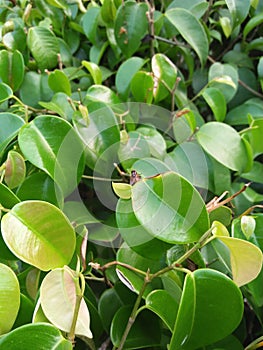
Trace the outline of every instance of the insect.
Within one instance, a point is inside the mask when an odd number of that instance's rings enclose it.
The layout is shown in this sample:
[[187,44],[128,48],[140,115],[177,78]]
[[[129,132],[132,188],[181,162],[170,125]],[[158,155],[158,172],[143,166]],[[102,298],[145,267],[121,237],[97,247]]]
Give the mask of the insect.
[[131,172],[130,179],[130,185],[133,185],[140,180],[141,180],[141,176],[138,174],[136,170],[132,170]]

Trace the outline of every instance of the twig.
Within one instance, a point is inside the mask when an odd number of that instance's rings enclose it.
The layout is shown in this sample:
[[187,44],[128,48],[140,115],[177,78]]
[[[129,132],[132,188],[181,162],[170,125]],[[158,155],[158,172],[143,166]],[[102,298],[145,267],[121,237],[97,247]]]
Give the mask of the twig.
[[140,291],[138,295],[133,308],[127,324],[118,348],[118,350],[122,350],[124,346],[126,340],[131,328],[135,321],[137,314],[137,312],[145,290],[147,285],[151,280],[149,277],[150,275],[148,270],[144,279],[144,282]]

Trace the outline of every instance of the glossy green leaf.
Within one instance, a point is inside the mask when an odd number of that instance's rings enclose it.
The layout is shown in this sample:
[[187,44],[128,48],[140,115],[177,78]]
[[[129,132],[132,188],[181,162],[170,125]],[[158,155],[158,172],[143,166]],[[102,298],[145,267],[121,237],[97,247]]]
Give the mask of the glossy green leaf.
[[49,4],[58,8],[65,9],[67,8],[67,4],[66,1],[62,0],[47,0],[47,1]]
[[93,79],[94,83],[100,85],[102,82],[102,74],[100,69],[98,65],[92,62],[90,62],[83,60],[82,63],[83,66],[88,70],[91,75]]
[[[62,266],[69,263],[73,255],[75,247],[75,235],[74,230],[65,216],[58,208],[46,202],[38,201],[25,201],[15,205],[3,218],[1,225],[2,234],[6,244],[13,253],[22,260],[42,270],[46,271],[50,269]],[[19,230],[19,235],[16,234]]]
[[[144,348],[154,347],[159,345],[161,338],[159,323],[158,318],[154,314],[147,310],[143,310],[137,317],[129,333],[125,342],[125,349]],[[113,319],[110,333],[111,335],[111,339],[115,347],[119,346],[120,342],[130,315],[132,310],[132,306],[126,305],[119,309],[115,315]]]
[[148,25],[146,14],[148,7],[146,3],[138,3],[131,1],[126,1],[119,7],[116,16],[114,30],[116,40],[119,47],[124,54],[127,58],[132,56],[137,50],[140,47],[141,41],[146,34],[147,33]]
[[231,15],[233,27],[235,27],[239,25],[244,21],[248,14],[250,6],[250,0],[226,0],[226,3]]
[[253,152],[254,157],[255,157],[263,153],[263,141],[262,137],[263,129],[263,119],[256,119],[258,120],[254,120],[251,125],[251,129],[249,129],[246,133],[247,138],[248,136],[248,140],[251,145]]
[[57,56],[59,52],[59,48],[58,41],[55,35],[48,29],[44,27],[33,27],[29,28],[28,32],[27,41],[28,46],[32,54],[35,59],[40,70],[51,69],[55,67],[59,61]]
[[92,85],[88,90],[85,99],[85,101],[98,101],[111,105],[119,104],[121,102],[119,98],[114,91],[107,87],[108,86],[98,85]]
[[57,69],[55,70],[49,74],[48,79],[48,83],[50,88],[55,92],[62,92],[68,95],[69,97],[71,94],[71,88],[69,80],[65,73],[62,71]]
[[131,186],[130,184],[122,183],[112,182],[112,186],[113,190],[117,196],[121,198],[122,199],[129,199],[131,196]]
[[172,172],[168,172],[163,174],[137,182],[132,188],[132,203],[134,212],[141,225],[151,234],[155,237],[169,243],[190,243],[198,240],[209,227],[209,220],[205,205],[199,193],[187,180],[176,173]]
[[13,329],[21,326],[28,323],[31,323],[34,310],[34,305],[32,300],[23,294],[21,292],[20,297],[20,304],[19,311],[14,324],[13,327]]
[[138,132],[143,136],[148,144],[150,151],[152,156],[161,159],[163,159],[166,153],[166,144],[164,139],[160,133],[154,128],[150,127],[140,127],[135,130]]
[[0,339],[0,346],[2,350],[15,350],[19,349],[36,350],[48,349],[65,350],[72,350],[72,344],[62,336],[59,330],[53,326],[49,324],[45,323],[39,323],[35,324],[30,324],[19,327]]
[[25,124],[24,120],[20,117],[14,114],[10,113],[0,113],[0,155],[3,151],[11,141],[15,138],[18,133],[20,128]]
[[246,24],[244,28],[243,33],[244,39],[246,39],[247,35],[256,27],[260,25],[263,21],[263,13],[258,13],[257,15],[251,18],[250,19]]
[[145,301],[146,303],[146,307],[150,310],[157,314],[164,322],[167,325],[171,332],[173,332],[175,322],[177,315],[178,310],[178,306],[179,306],[175,299],[165,290],[155,290],[148,294]]
[[16,204],[20,202],[20,199],[5,185],[1,183],[0,184],[0,201],[1,205],[5,208],[10,209]]
[[173,0],[168,7],[168,9],[177,8],[183,8],[188,10],[198,18],[200,18],[205,12],[207,8],[207,4],[208,5],[205,0],[186,0],[182,2],[181,0]]
[[263,103],[262,99],[256,98],[251,98],[239,106],[236,107],[232,109],[228,112],[226,117],[225,122],[231,125],[245,125],[249,124],[248,117],[249,114],[253,116],[254,119],[262,118],[262,113]]
[[17,196],[23,201],[28,200],[40,200],[48,202],[55,205],[59,207],[63,207],[63,201],[64,197],[61,189],[46,173],[39,172],[26,177],[25,181],[19,186],[16,192]]
[[131,91],[134,97],[137,102],[151,103],[153,98],[153,94],[154,82],[152,75],[150,73],[143,71],[138,71],[133,77],[131,81]]
[[138,159],[148,157],[150,156],[150,149],[148,143],[144,137],[139,133],[136,131],[132,131],[128,133],[128,142],[124,144],[120,144],[120,147],[118,153],[119,158],[120,162],[125,169],[127,169],[131,168],[134,162]]
[[137,220],[132,208],[132,204],[131,200],[119,199],[116,209],[116,219],[120,233],[122,237],[128,246],[138,254],[146,258],[159,259],[164,256],[164,254],[170,245],[164,242],[154,238],[149,234]]
[[240,291],[233,281],[223,274],[217,271],[209,269],[199,269],[186,276],[183,293],[180,303],[177,317],[169,349],[174,350],[180,349],[190,350],[199,348],[217,341],[232,333],[239,324],[243,314],[243,302],[242,295]]
[[231,169],[241,172],[246,168],[249,161],[249,157],[245,146],[242,139],[236,130],[228,125],[222,123],[216,122],[210,122],[203,125],[199,130],[196,135],[198,141],[205,151],[213,157],[219,162]]
[[255,219],[252,216],[244,215],[241,218],[241,226],[242,232],[243,232],[247,239],[249,239],[254,232],[255,231],[256,223]]
[[70,121],[74,112],[72,108],[68,102],[68,97],[65,93],[59,92],[57,93],[56,93],[52,96],[52,100],[48,102],[40,101],[39,102],[40,106],[45,108],[54,112],[63,118]]
[[117,72],[116,77],[116,88],[119,94],[124,100],[127,99],[129,93],[130,85],[132,80],[135,75],[143,65],[145,61],[141,58],[135,56],[128,59],[121,64]]
[[112,110],[101,103],[97,102],[92,106],[99,107],[89,113],[89,126],[83,118],[76,118],[73,120],[74,126],[80,136],[86,147],[85,151],[87,163],[93,170],[96,164],[97,172],[106,177],[108,169],[104,167],[110,164],[111,168],[114,165],[112,164],[118,160],[114,158],[119,145],[120,133],[117,120]]
[[6,265],[0,263],[0,335],[4,334],[9,332],[13,325],[17,316],[20,304],[20,289],[18,280],[13,270]]
[[47,173],[61,188],[64,194],[69,194],[76,188],[82,173],[84,164],[83,153],[83,146],[77,134],[70,124],[63,119],[53,116],[38,116],[30,123],[20,130],[18,139],[19,145],[25,157],[33,164]]
[[189,11],[185,9],[181,8],[176,8],[167,11],[165,15],[168,19],[175,27],[179,32],[184,39],[194,50],[197,54],[200,60],[202,65],[204,65],[206,61],[208,53],[208,41],[207,36],[203,27],[196,17]]
[[5,165],[6,165],[5,172],[5,181],[8,186],[10,189],[18,187],[24,180],[25,179],[26,171],[26,167],[24,159],[18,152],[14,151],[10,151],[9,150],[7,159]]
[[[76,300],[77,296],[77,292],[75,284],[79,283],[76,272],[67,267],[56,269],[47,274],[42,283],[40,289],[40,303],[45,315],[51,323],[63,331],[69,333],[72,324]],[[88,308],[83,298],[81,300],[76,326],[75,333],[92,339],[92,334],[90,330],[90,317]]]
[[214,88],[210,87],[210,88],[205,89],[202,95],[212,111],[216,120],[220,122],[224,121],[226,114],[226,103],[225,98],[222,92],[216,88]]
[[166,98],[173,90],[177,83],[176,81],[177,77],[177,69],[173,62],[164,54],[158,53],[153,56],[151,62],[154,81],[154,86],[153,93],[155,101],[158,102]]
[[13,91],[17,91],[19,88],[23,80],[24,76],[24,60],[22,55],[19,51],[9,52],[6,50],[1,50],[0,53],[0,75],[2,82],[10,86]]
[[263,256],[261,250],[256,246],[249,242],[245,241],[241,239],[230,237],[217,237],[230,249],[231,268],[233,276],[233,279],[238,286],[244,285],[250,282],[256,278],[260,272],[262,267],[263,260]]
[[237,91],[238,85],[238,73],[237,69],[233,66],[229,64],[223,64],[216,62],[211,67],[210,66],[208,80],[209,78],[209,86],[212,87],[216,88],[221,91],[225,98],[226,102],[228,102],[233,98]]
[[173,121],[173,130],[174,136],[178,144],[180,144],[191,139],[191,138],[194,133],[196,129],[196,118],[195,114],[191,111],[186,109],[187,110],[182,110],[183,115],[179,117],[175,117]]
[[101,16],[104,22],[108,24],[112,24],[114,22],[116,15],[117,9],[114,0],[105,0],[101,8]]
[[98,30],[97,32],[98,21],[100,13],[100,8],[98,7],[92,6],[94,7],[90,7],[82,18],[82,26],[85,34],[92,44],[96,44],[98,40]]
[[232,220],[232,211],[229,207],[223,206],[222,206],[218,208],[209,213],[210,221],[212,224],[214,221],[218,221],[224,225],[225,226],[229,226]]
[[13,92],[11,88],[6,84],[1,82],[0,85],[0,104],[5,101],[9,99],[13,96]]
[[209,161],[204,151],[198,143],[192,141],[182,143],[176,147],[173,151],[168,153],[164,161],[169,166],[170,170],[177,172],[184,177],[194,185],[205,189],[209,188]]
[[50,101],[53,95],[53,91],[49,88],[48,83],[48,74],[39,74],[33,71],[30,71],[25,74],[24,80],[21,86],[20,91],[20,97],[23,103],[36,108],[40,108],[39,107],[38,101]]

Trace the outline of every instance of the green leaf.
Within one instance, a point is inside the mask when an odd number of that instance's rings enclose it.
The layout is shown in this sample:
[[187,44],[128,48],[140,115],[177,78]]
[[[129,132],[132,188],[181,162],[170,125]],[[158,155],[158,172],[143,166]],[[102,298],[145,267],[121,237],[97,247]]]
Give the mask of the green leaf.
[[38,323],[36,324],[30,324],[19,327],[0,339],[0,346],[2,350],[15,350],[19,349],[36,350],[48,349],[65,350],[72,350],[72,344],[62,336],[58,329],[51,325],[46,323]]
[[141,58],[135,56],[128,59],[121,64],[117,72],[116,77],[116,88],[118,92],[122,99],[126,100],[128,96],[130,87],[130,84],[134,76],[139,70],[143,65],[145,61]]
[[209,188],[209,161],[203,149],[197,142],[193,141],[188,141],[182,143],[176,147],[173,151],[168,153],[164,160],[171,170],[177,172],[184,177],[194,185],[205,189]]
[[182,2],[181,0],[175,0],[171,2],[167,9],[169,10],[173,8],[183,8],[189,10],[194,15],[198,18],[202,17],[206,10],[208,6],[207,2],[204,0],[186,0]]
[[119,47],[124,54],[127,58],[131,57],[137,50],[141,44],[141,40],[147,34],[148,24],[146,14],[148,8],[147,4],[143,3],[138,3],[131,1],[126,1],[119,7],[116,15],[114,31],[116,40]]
[[84,164],[83,151],[83,146],[76,132],[68,122],[58,117],[52,116],[38,116],[30,123],[20,130],[18,138],[19,145],[25,157],[33,164],[47,173],[61,188],[64,194],[69,194],[76,188],[82,173]]
[[0,204],[5,208],[10,209],[16,204],[20,202],[19,198],[6,186],[4,184],[0,183]]
[[19,51],[9,52],[6,50],[1,50],[0,53],[0,75],[2,82],[10,86],[13,91],[17,91],[19,88],[23,80],[24,76],[24,60],[22,55]]
[[32,107],[39,108],[39,101],[50,101],[53,95],[53,91],[49,88],[48,83],[48,74],[39,74],[33,71],[30,71],[25,74],[25,77],[20,89],[20,97],[23,103]]
[[119,150],[118,152],[119,160],[122,165],[126,170],[132,167],[134,162],[139,159],[141,158],[150,157],[150,150],[148,142],[146,140],[139,132],[135,131],[132,131],[128,133],[129,139],[128,137],[128,142],[124,144],[120,144]]
[[[68,267],[63,268],[59,268],[52,271],[47,274],[42,283],[40,289],[40,300],[41,306],[45,315],[49,321],[61,330],[69,334],[73,320],[75,305],[77,297],[76,283],[79,283],[76,272]],[[75,334],[84,336],[92,339],[92,334],[90,328],[90,317],[88,308],[83,298],[82,297],[76,324]]]
[[65,73],[62,71],[57,69],[55,70],[49,74],[48,79],[48,83],[50,88],[55,92],[62,92],[68,95],[69,97],[71,94],[71,88],[69,80]]
[[153,56],[151,62],[153,74],[154,82],[154,86],[153,93],[156,103],[166,98],[170,94],[171,96],[173,90],[176,85],[177,72],[177,68],[169,58],[163,54],[159,53]]
[[117,10],[114,0],[105,0],[102,5],[101,10],[101,16],[104,22],[112,25],[115,19]]
[[102,73],[98,65],[92,62],[90,62],[83,60],[82,63],[83,66],[88,70],[92,77],[95,84],[100,85],[102,82]]
[[256,226],[256,222],[254,218],[252,216],[244,215],[241,218],[241,226],[242,232],[243,232],[247,239],[249,239],[254,232]]
[[114,287],[104,291],[99,300],[98,308],[99,312],[104,328],[110,333],[110,327],[114,316],[117,310],[122,306],[126,304],[134,304],[136,299],[136,295],[127,288],[121,282],[117,281],[114,285]]
[[51,101],[49,102],[39,101],[38,103],[40,106],[52,111],[53,111],[64,119],[65,119],[71,122],[72,116],[74,112],[71,106],[68,102],[68,97],[65,93],[61,92],[57,92],[59,93],[54,94]]
[[262,138],[263,128],[263,119],[257,119],[252,122],[251,127],[245,134],[248,138],[248,140],[252,148],[253,152],[253,156],[256,157],[261,154],[263,153],[263,142]]
[[238,85],[238,73],[237,69],[233,66],[229,64],[222,64],[218,62],[216,62],[211,67],[210,66],[208,80],[209,78],[209,85],[210,87],[214,87],[221,91],[225,98],[226,102],[228,102],[233,98],[237,91]]
[[98,31],[97,29],[98,25],[98,21],[101,9],[98,7],[92,6],[94,7],[90,7],[82,18],[82,25],[84,32],[86,36],[90,41],[93,45],[96,45],[98,41]]
[[152,156],[161,159],[163,159],[166,153],[166,144],[164,139],[160,133],[154,128],[152,127],[140,127],[136,129],[137,132],[143,136],[148,144],[150,151]]
[[199,348],[217,341],[232,333],[239,324],[242,318],[243,312],[243,299],[240,291],[233,281],[223,274],[217,271],[209,269],[199,269],[186,276],[182,297],[180,303],[174,330],[169,348],[171,350],[190,350]]
[[33,27],[29,28],[28,32],[27,43],[30,50],[37,63],[39,69],[42,71],[46,69],[51,69],[55,67],[58,63],[58,58],[57,56],[59,52],[59,48],[58,41],[55,35],[48,29],[44,27]]
[[7,159],[5,165],[6,163],[5,174],[5,181],[6,183],[10,189],[18,187],[24,180],[25,179],[26,171],[26,167],[24,159],[18,152],[14,151],[10,151],[9,150]]
[[41,172],[37,172],[37,173],[27,176],[25,180],[19,187],[16,192],[17,196],[23,201],[28,200],[40,200],[48,202],[57,206],[61,208],[63,207],[63,203],[64,197],[61,188],[46,174]]
[[241,239],[230,237],[218,237],[230,250],[231,269],[232,271],[234,281],[239,287],[248,283],[252,281],[257,277],[261,270],[263,261],[263,256],[261,251],[258,247],[251,243]]
[[8,113],[0,113],[0,154],[1,154],[10,142],[15,138],[18,133],[20,128],[25,124],[24,120],[18,116],[14,114]]
[[13,96],[13,92],[11,88],[6,84],[1,82],[0,85],[0,104],[5,101],[9,99]]
[[[113,167],[113,163],[117,161],[114,157],[119,146],[120,134],[118,123],[116,118],[113,112],[110,108],[99,102],[94,102],[89,109],[89,125],[87,125],[86,121],[82,118],[77,117],[73,119],[74,126],[86,147],[85,152],[87,157],[86,162],[93,170],[96,164],[96,172],[104,176],[108,176],[107,172],[109,169],[104,167],[109,166]],[[92,105],[94,109],[92,112]]]
[[177,317],[178,307],[179,306],[176,300],[165,290],[155,290],[148,294],[145,301],[146,305],[147,308],[157,314],[164,322],[170,330],[172,333],[174,328],[176,317]]
[[123,199],[129,199],[131,196],[131,186],[130,184],[122,183],[112,182],[113,191],[114,191],[117,196]]
[[138,254],[146,258],[157,259],[161,259],[170,245],[164,242],[154,238],[149,234],[137,220],[132,208],[132,204],[131,200],[120,199],[117,204],[116,211],[116,219],[119,231],[122,237],[128,246]]
[[98,85],[92,85],[88,90],[86,95],[85,98],[84,103],[87,101],[99,101],[109,105],[113,105],[121,103],[120,99],[119,98],[114,91],[107,87],[108,86]]
[[226,117],[225,122],[231,125],[245,125],[249,124],[248,117],[249,114],[253,116],[254,119],[261,118],[262,118],[262,113],[263,103],[262,99],[256,98],[251,98],[239,106],[238,106],[234,108],[229,111]]
[[[2,219],[1,228],[3,237],[9,249],[20,259],[42,270],[46,271],[50,269],[63,266],[69,263],[73,255],[75,247],[75,233],[69,221],[59,209],[49,203],[40,201],[25,201],[15,205]],[[19,230],[20,234],[16,235]]]
[[13,326],[13,329],[21,326],[28,323],[31,323],[34,310],[34,306],[33,301],[29,298],[22,294],[20,294],[20,306],[19,311],[17,317]]
[[208,122],[202,126],[199,130],[196,135],[198,141],[205,151],[213,157],[219,162],[229,168],[236,171],[242,172],[247,166],[249,160],[246,148],[240,136],[236,130],[229,125],[217,122]]
[[204,65],[206,61],[208,54],[208,41],[206,33],[203,27],[196,17],[189,11],[185,9],[181,8],[176,8],[167,11],[165,15],[168,19],[175,27],[179,32],[180,34],[185,40],[194,50],[197,54],[200,60],[202,65]]
[[220,122],[224,121],[226,114],[226,103],[225,98],[223,94],[220,90],[216,88],[210,87],[211,88],[206,88],[202,94],[202,95],[212,111],[216,120]]
[[205,205],[199,193],[187,180],[176,173],[172,172],[168,172],[163,174],[139,181],[132,187],[132,201],[133,209],[137,219],[148,232],[155,237],[169,243],[176,243],[183,244],[197,241],[209,227],[209,220]]
[[[128,335],[124,345],[125,349],[146,348],[152,348],[159,345],[161,338],[159,321],[157,317],[148,310],[142,310],[136,318],[134,323]],[[118,310],[113,319],[111,328],[110,333],[112,342],[116,348],[119,346],[120,342],[131,313],[133,307],[125,305]]]
[[138,71],[133,77],[131,81],[131,91],[134,97],[137,102],[151,103],[153,98],[153,94],[154,82],[152,75],[150,73],[143,71]]
[[234,28],[242,23],[246,18],[248,14],[250,6],[250,0],[226,0],[226,4],[230,12],[232,18],[232,22],[233,28]]
[[20,289],[18,280],[15,274],[12,269],[5,265],[0,263],[0,335],[4,334],[10,331],[16,319],[19,310],[20,302]]

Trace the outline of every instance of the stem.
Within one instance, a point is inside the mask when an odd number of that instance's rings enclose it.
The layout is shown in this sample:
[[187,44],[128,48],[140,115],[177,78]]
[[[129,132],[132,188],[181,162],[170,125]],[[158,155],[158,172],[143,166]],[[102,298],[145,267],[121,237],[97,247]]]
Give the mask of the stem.
[[136,318],[138,313],[137,312],[145,290],[148,283],[151,281],[149,273],[149,270],[148,270],[145,277],[144,282],[140,291],[138,295],[127,324],[120,343],[118,350],[122,350],[124,346],[126,340],[132,326]]
[[180,267],[181,263],[188,259],[193,253],[202,247],[210,235],[212,231],[212,228],[211,228],[205,232],[196,244],[172,264],[153,274],[150,277],[151,281],[154,278],[158,277],[161,275],[174,269],[179,270],[184,272],[189,273],[189,270],[184,268]]
[[[69,334],[68,335],[69,342],[70,340],[72,344],[74,343],[75,335],[76,324],[77,322],[79,311],[85,288],[85,283],[84,276],[81,274],[80,274],[76,276],[78,277],[74,277],[76,292],[76,298],[75,305],[72,322]],[[79,283],[79,282],[79,278],[81,282],[81,287]]]
[[154,50],[154,10],[155,12],[154,2],[153,0],[147,1],[149,0],[146,0],[146,2],[148,6],[148,10],[146,14],[148,21],[149,25],[150,41],[150,46],[151,56],[153,57],[155,53]]
[[246,350],[253,350],[258,349],[258,348],[263,346],[263,336],[260,337],[255,340],[244,349]]

